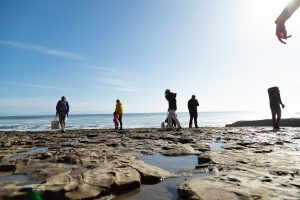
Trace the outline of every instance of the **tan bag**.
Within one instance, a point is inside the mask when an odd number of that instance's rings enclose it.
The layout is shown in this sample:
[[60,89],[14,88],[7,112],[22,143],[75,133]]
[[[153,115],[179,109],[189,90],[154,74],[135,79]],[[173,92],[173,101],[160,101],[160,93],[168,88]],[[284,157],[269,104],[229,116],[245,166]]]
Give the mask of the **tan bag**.
[[59,122],[56,117],[55,118],[51,123],[51,129],[59,129]]

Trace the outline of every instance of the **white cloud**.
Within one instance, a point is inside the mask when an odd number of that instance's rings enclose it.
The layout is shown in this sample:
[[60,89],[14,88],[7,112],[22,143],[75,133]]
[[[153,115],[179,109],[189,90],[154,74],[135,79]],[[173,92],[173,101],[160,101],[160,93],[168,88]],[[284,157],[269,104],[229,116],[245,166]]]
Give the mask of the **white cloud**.
[[87,59],[83,56],[79,54],[71,52],[64,51],[51,49],[47,47],[39,45],[33,44],[21,43],[13,41],[5,40],[0,40],[0,44],[16,47],[22,49],[24,49],[36,51],[46,54],[54,56],[72,60],[85,60]]
[[55,100],[54,102],[48,99],[32,98],[16,98],[18,99],[10,98],[6,98],[4,99],[0,99],[0,103],[1,107],[17,107],[31,106],[40,107],[47,107],[50,105],[56,105],[56,104]]
[[121,88],[117,88],[114,90],[125,92],[135,92],[140,91],[140,90],[132,88],[127,88],[123,87]]
[[116,68],[108,67],[104,67],[95,65],[83,64],[77,64],[77,65],[82,67],[96,70],[101,71],[111,72],[115,72],[120,71]]
[[100,77],[102,78],[96,78],[93,80],[98,81],[99,81],[105,84],[115,86],[123,86],[123,85],[122,81],[118,79],[108,78]]
[[[99,78],[95,78],[92,80],[97,81],[103,83],[103,84],[112,86],[117,87],[113,89],[116,91],[127,92],[135,92],[140,91],[139,89],[135,88],[129,87],[122,81],[118,79],[110,78],[106,78],[103,77]],[[106,88],[103,86],[99,85],[95,85],[92,87],[101,88]]]
[[5,82],[8,84],[20,85],[22,86],[34,88],[43,89],[48,89],[63,90],[71,90],[70,88],[56,87],[47,85],[39,84],[28,83],[20,82]]
[[[43,114],[55,114],[56,105],[59,99],[41,98],[0,98],[0,115],[20,115]],[[70,114],[83,113],[87,114],[104,113],[110,113],[114,108],[114,102],[103,102],[95,100],[70,100]]]

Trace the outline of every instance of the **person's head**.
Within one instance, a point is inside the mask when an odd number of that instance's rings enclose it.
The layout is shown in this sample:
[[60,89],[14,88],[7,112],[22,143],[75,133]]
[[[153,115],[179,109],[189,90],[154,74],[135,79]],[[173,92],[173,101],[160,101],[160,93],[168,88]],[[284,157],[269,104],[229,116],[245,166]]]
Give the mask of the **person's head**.
[[64,97],[63,95],[61,98],[62,101],[65,101],[66,99],[65,95]]
[[116,116],[117,114],[117,112],[114,112],[113,115]]
[[120,100],[118,99],[117,98],[116,103],[120,103]]
[[192,95],[192,98],[195,99],[197,97],[194,95]]
[[166,89],[165,92],[165,94],[170,94],[171,93],[170,89]]

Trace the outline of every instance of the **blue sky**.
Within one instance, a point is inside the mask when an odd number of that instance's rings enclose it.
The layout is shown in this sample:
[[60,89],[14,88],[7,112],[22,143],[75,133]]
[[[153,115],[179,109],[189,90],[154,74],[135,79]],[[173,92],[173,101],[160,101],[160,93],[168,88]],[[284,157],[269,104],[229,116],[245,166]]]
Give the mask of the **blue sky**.
[[276,85],[280,87],[283,101],[286,105],[286,112],[296,112],[300,110],[299,100],[300,72],[298,54],[300,47],[300,14],[296,13],[287,23],[288,30],[293,36],[285,46],[276,40],[274,21],[288,1],[282,0],[155,0],[148,1],[144,0],[47,0],[43,1],[35,0],[20,1],[14,0],[1,0],[0,8],[0,115],[49,114],[54,113],[57,100],[64,94],[71,104],[71,113],[111,113],[114,109],[115,101],[118,97],[124,104],[126,113],[145,112],[166,112],[168,103],[164,98],[164,90],[168,88],[177,93],[178,111],[187,111],[187,102],[193,93],[199,100],[201,111],[262,110],[268,112],[268,103],[267,88]]

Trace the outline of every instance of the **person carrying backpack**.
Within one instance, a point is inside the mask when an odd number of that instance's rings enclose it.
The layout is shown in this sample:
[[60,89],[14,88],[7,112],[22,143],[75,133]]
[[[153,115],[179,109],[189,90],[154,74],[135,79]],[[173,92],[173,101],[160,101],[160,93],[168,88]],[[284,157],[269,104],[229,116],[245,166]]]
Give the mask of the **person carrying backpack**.
[[63,96],[62,95],[61,100],[58,101],[56,107],[56,117],[58,114],[59,118],[59,121],[61,126],[61,130],[64,134],[65,130],[66,124],[66,118],[68,117],[69,111],[69,105],[68,101],[67,101],[65,96]]

